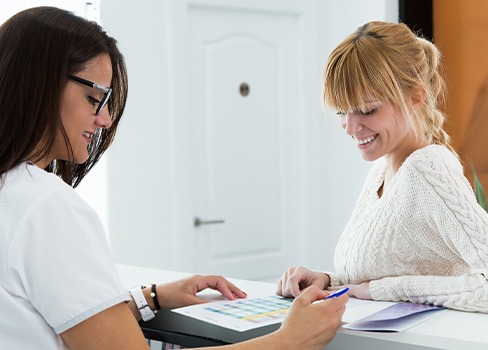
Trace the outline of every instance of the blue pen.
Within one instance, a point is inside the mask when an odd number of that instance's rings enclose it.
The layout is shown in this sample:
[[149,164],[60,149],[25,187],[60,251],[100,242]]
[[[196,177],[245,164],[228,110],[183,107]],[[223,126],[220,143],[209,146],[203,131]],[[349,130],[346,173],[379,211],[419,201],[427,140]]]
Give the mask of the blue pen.
[[338,297],[347,292],[350,289],[347,287],[346,287],[336,290],[332,293],[328,295],[325,299],[328,299]]

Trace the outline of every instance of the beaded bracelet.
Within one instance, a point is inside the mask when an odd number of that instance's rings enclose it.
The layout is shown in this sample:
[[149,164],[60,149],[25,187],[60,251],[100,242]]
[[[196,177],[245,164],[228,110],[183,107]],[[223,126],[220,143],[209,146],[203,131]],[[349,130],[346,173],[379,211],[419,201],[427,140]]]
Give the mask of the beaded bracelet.
[[161,309],[158,299],[156,289],[156,284],[152,283],[151,284],[151,291],[150,296],[152,297],[155,307],[155,311],[153,312],[157,313],[158,312],[156,311]]

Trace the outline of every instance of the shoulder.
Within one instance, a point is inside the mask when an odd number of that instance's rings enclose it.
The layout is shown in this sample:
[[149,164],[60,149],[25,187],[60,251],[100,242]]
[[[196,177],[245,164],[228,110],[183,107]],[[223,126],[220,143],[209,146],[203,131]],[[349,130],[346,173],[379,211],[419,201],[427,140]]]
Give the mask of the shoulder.
[[27,163],[22,163],[7,173],[1,188],[0,195],[2,202],[6,204],[7,209],[25,212],[32,206],[36,206],[41,208],[47,203],[54,205],[65,205],[67,201],[85,203],[72,187],[68,185],[58,177],[41,169],[34,165]]
[[28,198],[32,199],[43,195],[43,194],[58,190],[69,192],[74,191],[71,187],[65,183],[58,177],[41,169],[36,166],[29,163],[23,163],[6,173],[1,189],[0,195],[4,197],[15,195],[16,198]]
[[416,151],[409,156],[401,167],[399,172],[397,181],[403,194],[405,188],[411,188],[411,195],[415,197],[426,196],[433,200],[432,194],[437,198],[443,198],[443,201],[448,199],[453,200],[458,197],[470,197],[474,196],[472,188],[468,180],[464,175],[463,168],[459,160],[450,150],[443,146],[437,145],[430,145]]
[[403,171],[402,180],[415,185],[416,193],[426,193],[434,194],[438,198],[442,198],[443,203],[454,206],[465,205],[465,200],[476,207],[476,201],[472,187],[465,175],[460,161],[450,150],[443,146],[437,145],[429,145],[413,153],[407,159],[402,167]]
[[[19,294],[23,298],[30,301],[41,316],[58,334],[105,309],[127,299],[127,294],[118,275],[106,237],[103,226],[96,213],[72,188],[56,176],[31,165],[25,164],[8,173],[5,178],[4,186],[0,192],[0,213],[9,219],[0,221],[0,240],[7,243],[0,246],[0,272],[15,273],[16,278],[9,279],[7,287]],[[52,308],[52,300],[56,300],[56,308]]]
[[450,150],[443,146],[437,145],[429,145],[418,150],[413,153],[407,158],[402,166],[405,173],[412,175],[416,178],[420,177],[424,179],[432,185],[437,185],[455,182],[460,182],[464,185],[470,187],[469,183],[465,177],[464,174],[463,168],[459,160]]
[[461,174],[463,174],[463,169],[461,164],[457,157],[447,148],[445,146],[437,145],[429,145],[418,150],[413,153],[406,159],[405,164],[408,166],[412,166],[418,170],[423,171],[428,173],[433,172],[437,172],[447,170]]
[[488,215],[478,203],[470,183],[464,175],[462,165],[456,156],[445,147],[437,145],[430,145],[415,152],[405,161],[398,192],[409,196],[409,200],[415,203],[415,208],[422,208],[422,215],[430,215],[434,224],[443,229],[436,231],[445,236],[453,234],[452,241],[459,239],[459,232],[477,235],[486,233],[488,222]]
[[38,239],[42,239],[75,236],[81,228],[95,227],[103,232],[103,228],[95,211],[68,185],[55,175],[46,172],[38,167],[25,163],[18,166],[6,174],[0,193],[0,212],[9,219],[0,222],[0,237],[5,241],[9,242],[15,240],[26,243]]

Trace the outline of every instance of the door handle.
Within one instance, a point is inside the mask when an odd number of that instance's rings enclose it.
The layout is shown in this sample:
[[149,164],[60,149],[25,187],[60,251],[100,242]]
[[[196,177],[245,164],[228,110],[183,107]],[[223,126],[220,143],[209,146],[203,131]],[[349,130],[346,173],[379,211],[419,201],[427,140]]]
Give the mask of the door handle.
[[215,224],[220,224],[226,222],[223,220],[219,220],[221,219],[215,220],[202,220],[198,217],[197,216],[194,220],[194,225],[195,227],[199,227],[200,225]]

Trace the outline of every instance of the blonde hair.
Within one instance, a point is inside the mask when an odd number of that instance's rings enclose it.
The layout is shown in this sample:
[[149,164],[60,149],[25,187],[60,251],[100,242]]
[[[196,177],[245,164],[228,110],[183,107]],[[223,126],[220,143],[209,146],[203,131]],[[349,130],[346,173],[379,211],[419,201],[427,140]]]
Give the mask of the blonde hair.
[[[323,96],[324,103],[338,111],[366,111],[368,101],[375,99],[387,102],[402,109],[406,116],[410,116],[409,120],[418,137],[423,135],[429,143],[443,145],[457,155],[450,143],[450,138],[443,128],[445,116],[441,109],[445,101],[445,83],[441,74],[440,53],[436,46],[427,40],[414,34],[405,24],[374,21],[363,25],[345,39],[330,55],[325,68]],[[409,98],[420,91],[425,94],[424,103],[420,109],[413,109]]]

